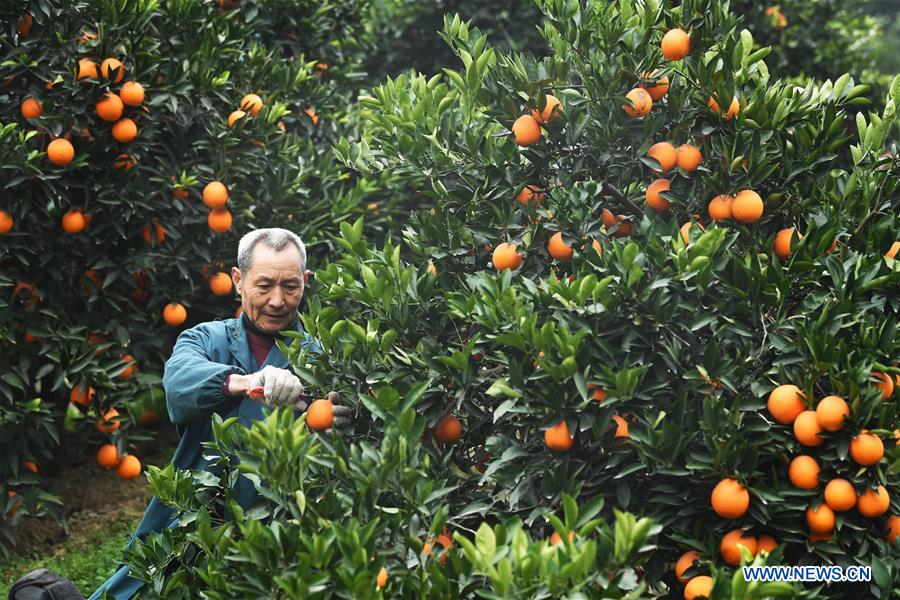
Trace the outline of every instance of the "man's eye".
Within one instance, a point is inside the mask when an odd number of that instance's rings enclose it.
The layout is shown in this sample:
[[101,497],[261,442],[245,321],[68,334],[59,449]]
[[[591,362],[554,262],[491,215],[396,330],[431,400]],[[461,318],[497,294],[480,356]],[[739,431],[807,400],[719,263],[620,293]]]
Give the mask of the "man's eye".
[[266,290],[269,289],[270,286],[268,285],[261,285],[257,287],[262,290]]

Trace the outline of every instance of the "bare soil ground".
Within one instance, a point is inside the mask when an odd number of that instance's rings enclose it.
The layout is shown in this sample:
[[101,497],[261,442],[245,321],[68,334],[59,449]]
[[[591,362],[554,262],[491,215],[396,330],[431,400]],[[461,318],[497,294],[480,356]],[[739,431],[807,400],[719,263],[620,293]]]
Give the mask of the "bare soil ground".
[[[68,490],[62,493],[63,509],[69,523],[69,534],[49,517],[26,518],[16,529],[16,545],[9,557],[53,557],[64,551],[64,544],[91,539],[112,520],[130,519],[142,515],[146,508],[152,495],[146,477],[142,475],[134,480],[124,480],[118,477],[115,470],[105,471],[92,460],[64,470],[59,477],[67,484]],[[167,423],[157,431],[159,439],[136,446],[134,453],[141,458],[143,463],[163,467],[168,463],[178,443],[178,435],[173,426]]]

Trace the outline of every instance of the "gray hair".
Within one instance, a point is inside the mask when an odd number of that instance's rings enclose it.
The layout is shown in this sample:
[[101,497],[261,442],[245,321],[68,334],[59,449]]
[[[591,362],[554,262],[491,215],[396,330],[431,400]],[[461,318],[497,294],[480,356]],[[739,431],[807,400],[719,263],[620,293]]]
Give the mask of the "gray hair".
[[266,246],[277,252],[284,250],[291,243],[298,249],[300,257],[300,267],[301,273],[305,271],[307,258],[305,246],[299,236],[288,230],[281,228],[265,228],[255,230],[244,235],[240,240],[238,250],[237,265],[242,275],[246,275],[250,269],[253,250],[260,241]]

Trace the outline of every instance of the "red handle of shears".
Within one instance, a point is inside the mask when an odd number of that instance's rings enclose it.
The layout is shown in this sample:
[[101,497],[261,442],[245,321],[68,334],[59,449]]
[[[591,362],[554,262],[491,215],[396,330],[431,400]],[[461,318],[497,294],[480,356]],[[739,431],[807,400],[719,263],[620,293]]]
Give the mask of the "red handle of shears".
[[[264,387],[256,387],[249,390],[248,395],[252,398],[256,399],[264,396]],[[295,400],[308,400],[311,396],[307,393],[301,393]]]

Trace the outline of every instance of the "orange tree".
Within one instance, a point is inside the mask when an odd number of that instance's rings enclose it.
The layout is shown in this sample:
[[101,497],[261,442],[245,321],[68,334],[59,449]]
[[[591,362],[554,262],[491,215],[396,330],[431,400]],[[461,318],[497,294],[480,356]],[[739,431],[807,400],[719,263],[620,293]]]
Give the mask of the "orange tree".
[[6,366],[0,381],[0,495],[4,506],[15,492],[17,511],[0,510],[0,550],[7,550],[12,524],[28,514],[61,514],[55,490],[43,489],[42,476],[62,467],[62,458],[92,457],[101,444],[112,442],[118,451],[97,457],[104,467],[116,467],[132,442],[148,436],[134,426],[166,416],[159,399],[161,366],[179,330],[201,321],[232,316],[237,308],[227,271],[233,262],[238,237],[256,226],[288,225],[307,239],[311,266],[326,249],[339,220],[367,211],[368,193],[380,184],[379,179],[348,179],[327,148],[340,132],[353,131],[341,124],[360,78],[358,67],[367,52],[362,1],[234,3],[189,1],[77,2],[3,0],[0,17],[3,33],[0,83],[0,358]]
[[[867,105],[866,90],[848,75],[803,87],[771,77],[749,31],[717,0],[660,3],[541,1],[547,57],[494,51],[482,34],[457,17],[445,20],[443,36],[463,65],[432,77],[401,75],[376,87],[362,101],[362,139],[342,140],[333,149],[340,160],[363,173],[427,180],[429,191],[402,231],[402,240],[367,241],[362,221],[341,224],[340,256],[316,274],[320,287],[302,321],[326,350],[310,367],[297,345],[287,348],[297,373],[315,390],[334,390],[359,405],[354,442],[331,441],[311,462],[328,470],[328,486],[305,490],[303,476],[263,467],[264,449],[283,443],[274,425],[238,432],[246,474],[267,483],[251,513],[264,523],[239,527],[242,541],[232,546],[233,526],[220,518],[208,527],[190,498],[201,489],[226,504],[235,471],[202,482],[178,471],[152,472],[153,488],[185,514],[185,525],[138,545],[130,560],[137,574],[161,589],[246,590],[253,580],[284,590],[284,574],[303,567],[303,584],[349,594],[378,593],[380,564],[424,595],[449,595],[432,580],[417,540],[443,532],[459,546],[446,564],[451,597],[468,597],[511,569],[516,546],[482,534],[489,562],[476,574],[464,539],[514,518],[537,537],[569,536],[556,520],[577,506],[608,522],[617,508],[651,518],[659,534],[620,577],[598,552],[591,574],[568,581],[572,592],[647,595],[730,598],[775,596],[888,597],[900,590],[894,541],[898,532],[897,327],[899,163],[893,143],[900,79],[895,78],[882,111],[848,115],[848,108]],[[871,582],[765,587],[748,585],[733,567],[751,560],[793,565],[871,565]],[[497,597],[551,596],[549,566],[535,586],[492,588]],[[273,568],[252,577],[222,564],[243,565],[265,554]],[[279,543],[287,530],[315,560],[310,563]],[[396,459],[377,453],[396,446]]]

